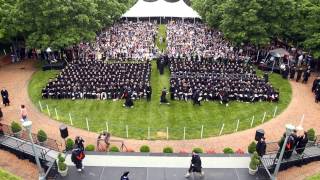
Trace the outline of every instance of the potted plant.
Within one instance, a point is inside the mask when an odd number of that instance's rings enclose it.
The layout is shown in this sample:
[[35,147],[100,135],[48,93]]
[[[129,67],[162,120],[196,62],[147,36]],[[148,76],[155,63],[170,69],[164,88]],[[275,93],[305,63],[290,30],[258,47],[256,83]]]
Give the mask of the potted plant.
[[59,153],[57,161],[58,168],[58,172],[59,172],[62,177],[63,175],[63,177],[67,175],[68,169],[68,167],[65,162],[65,158],[61,156],[63,155],[60,153]]
[[248,153],[253,154],[256,150],[256,144],[253,140],[248,147]]
[[254,152],[252,156],[251,155],[251,160],[249,166],[249,174],[251,175],[255,175],[258,170],[258,167],[260,163],[260,160],[258,155],[257,152]]
[[44,145],[44,143],[45,143],[47,139],[47,135],[43,130],[39,130],[37,134],[37,140],[38,140],[40,145]]
[[13,121],[11,124],[11,129],[14,135],[14,137],[20,138],[21,136],[22,127],[17,122]]

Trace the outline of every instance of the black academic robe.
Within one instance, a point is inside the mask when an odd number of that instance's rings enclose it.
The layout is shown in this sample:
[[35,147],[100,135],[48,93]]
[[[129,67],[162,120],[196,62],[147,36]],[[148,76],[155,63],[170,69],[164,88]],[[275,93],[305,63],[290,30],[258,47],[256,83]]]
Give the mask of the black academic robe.
[[7,105],[8,104],[10,103],[9,99],[9,95],[7,90],[1,90],[1,97],[2,95],[3,104]]

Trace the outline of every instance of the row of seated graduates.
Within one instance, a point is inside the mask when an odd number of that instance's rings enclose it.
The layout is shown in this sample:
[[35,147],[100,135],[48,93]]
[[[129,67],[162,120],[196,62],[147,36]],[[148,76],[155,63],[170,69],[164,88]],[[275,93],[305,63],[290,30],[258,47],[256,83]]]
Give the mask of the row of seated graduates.
[[279,92],[272,87],[272,85],[257,76],[254,67],[243,58],[231,60],[220,58],[216,59],[212,58],[205,58],[196,56],[192,56],[188,58],[184,57],[172,58],[174,57],[169,58],[169,65],[171,73],[170,86],[171,99],[182,100],[187,100],[191,99],[194,93],[198,92],[201,99],[209,101],[210,100],[221,100],[221,95],[229,99],[227,100],[234,100],[246,102],[267,101],[277,102],[279,99]]
[[79,60],[75,60],[69,63],[60,73],[55,79],[51,79],[44,89],[42,89],[42,98],[48,98],[61,99],[65,98],[72,99],[118,99],[122,97],[126,89],[131,89],[133,99],[140,99],[146,97],[146,88],[150,81],[151,65],[150,61],[144,62],[104,62],[99,60],[89,59],[83,59]]

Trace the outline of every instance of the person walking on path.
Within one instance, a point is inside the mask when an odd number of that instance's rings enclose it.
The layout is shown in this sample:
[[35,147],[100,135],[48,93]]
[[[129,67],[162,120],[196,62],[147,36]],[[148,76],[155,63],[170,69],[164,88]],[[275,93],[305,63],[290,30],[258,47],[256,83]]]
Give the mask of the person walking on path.
[[191,174],[191,173],[196,172],[201,174],[201,176],[203,176],[202,169],[202,164],[200,156],[195,152],[193,150],[192,155],[191,164],[189,169],[186,175],[185,174],[185,178],[189,178]]
[[84,151],[81,148],[77,147],[73,149],[72,152],[71,159],[73,163],[74,163],[76,167],[78,172],[81,172],[84,168],[83,163],[82,165],[82,161],[85,157]]
[[8,91],[4,88],[1,90],[1,94],[3,102],[3,103],[5,106],[9,106],[10,104],[9,95]]
[[27,116],[28,115],[27,110],[25,106],[26,105],[21,105],[20,111],[21,119],[22,122],[27,121],[28,121]]

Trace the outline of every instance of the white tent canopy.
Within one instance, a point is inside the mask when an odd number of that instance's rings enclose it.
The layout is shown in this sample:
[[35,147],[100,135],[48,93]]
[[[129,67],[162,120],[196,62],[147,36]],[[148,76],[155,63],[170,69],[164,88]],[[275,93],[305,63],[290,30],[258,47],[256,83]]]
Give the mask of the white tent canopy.
[[180,0],[176,2],[168,2],[164,0],[159,0],[152,2],[147,2],[143,0],[138,0],[138,2],[125,13],[122,17],[126,17],[130,18],[135,17],[169,17],[190,18],[201,18],[197,12],[195,11],[190,7],[182,0]]

